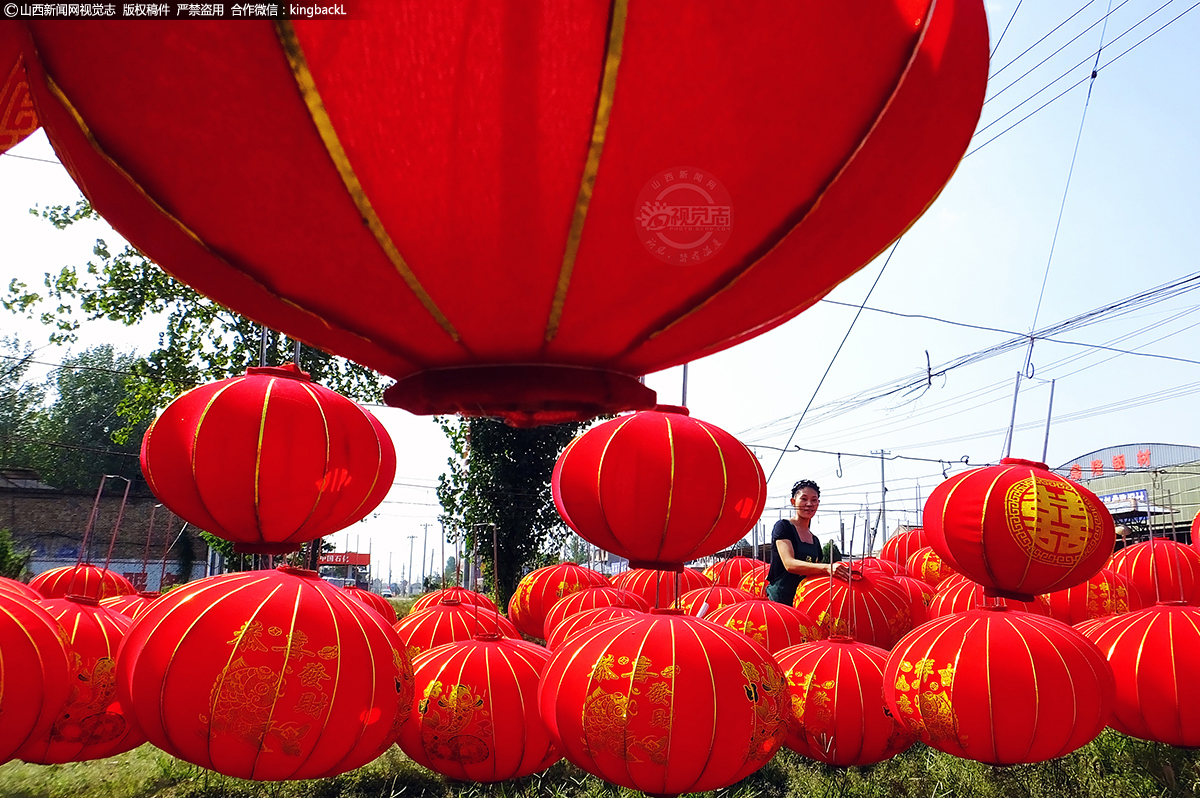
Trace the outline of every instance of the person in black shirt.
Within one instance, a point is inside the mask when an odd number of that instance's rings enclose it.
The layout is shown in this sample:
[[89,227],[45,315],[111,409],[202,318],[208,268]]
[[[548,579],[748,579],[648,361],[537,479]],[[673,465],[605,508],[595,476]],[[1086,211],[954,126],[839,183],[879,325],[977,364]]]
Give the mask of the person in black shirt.
[[791,502],[795,510],[791,519],[779,519],[772,531],[772,547],[770,569],[768,575],[767,593],[770,600],[791,605],[798,587],[806,577],[831,575],[843,579],[847,578],[848,570],[846,564],[841,562],[825,563],[820,542],[810,530],[811,522],[819,506],[820,488],[813,480],[802,480],[793,484]]

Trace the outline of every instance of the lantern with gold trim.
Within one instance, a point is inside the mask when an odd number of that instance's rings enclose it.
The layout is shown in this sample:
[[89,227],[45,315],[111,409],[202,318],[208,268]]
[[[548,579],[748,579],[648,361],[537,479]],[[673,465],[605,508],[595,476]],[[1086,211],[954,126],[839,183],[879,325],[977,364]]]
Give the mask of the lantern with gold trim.
[[364,590],[355,586],[347,586],[343,588],[359,602],[377,612],[387,623],[393,624],[398,620],[393,604],[385,598],[368,590]]
[[870,571],[876,571],[889,576],[908,575],[908,571],[905,565],[894,562],[889,559],[880,557],[866,556],[853,561],[855,570]]
[[444,599],[437,604],[412,611],[392,625],[410,659],[433,648],[451,643],[469,640],[479,634],[499,634],[508,638],[520,639],[520,632],[507,618],[481,605],[464,604],[455,599]]
[[140,591],[136,594],[109,597],[100,601],[100,605],[108,609],[118,612],[131,620],[135,620],[147,606],[160,596],[160,592],[152,591]]
[[626,607],[608,606],[585,610],[567,617],[552,630],[546,640],[546,648],[553,652],[576,633],[612,619],[633,617],[638,615],[641,611]]
[[929,606],[928,618],[937,618],[986,606],[1004,606],[1011,610],[1046,616],[1051,615],[1048,600],[1043,596],[1033,596],[1029,602],[1011,598],[993,597],[985,594],[985,588],[960,574],[954,574],[941,582]]
[[898,583],[909,599],[912,622],[914,628],[925,622],[930,616],[929,609],[937,590],[923,580],[904,575],[895,575],[889,577]]
[[7,591],[0,591],[0,718],[0,763],[8,761],[19,747],[31,739],[38,739],[49,733],[72,689],[70,681],[74,673],[65,633],[60,625],[38,602]]
[[929,545],[923,528],[917,527],[898,532],[888,539],[880,549],[879,557],[896,563],[907,568],[908,560],[914,552]]
[[[422,15],[425,3],[381,3],[361,27],[320,20],[218,23],[190,34],[188,47],[141,26],[31,21],[30,84],[46,132],[93,206],[131,243],[184,282],[249,318],[399,379],[385,398],[412,412],[502,415],[519,424],[554,422],[654,405],[654,395],[636,377],[724,349],[786,322],[869,261],[920,216],[954,172],[976,125],[987,81],[987,23],[980,0],[941,0],[900,7],[839,4],[835,13],[783,2],[748,17],[731,7],[699,15],[675,2],[547,7],[535,15]],[[667,247],[659,205],[683,200],[660,194],[663,179],[703,188],[694,200],[717,213],[703,247]],[[700,105],[732,111],[695,126]],[[710,193],[719,181],[737,201],[733,205]],[[548,45],[542,58],[526,58],[534,42]],[[755,136],[754,148],[728,146]]]
[[862,766],[884,761],[909,748],[917,736],[888,712],[883,696],[883,673],[888,651],[841,636],[836,636],[826,640],[808,642],[775,652],[774,656],[784,673],[791,697],[786,746],[806,757],[837,767]]
[[1076,630],[1049,617],[1011,611],[1003,607],[986,607],[931,620],[911,632],[898,642],[889,654],[884,673],[884,692],[890,711],[931,747],[953,755],[994,765],[1033,763],[1063,756],[1092,741],[1103,729],[1111,716],[1114,693],[1114,674],[1099,649]]
[[29,586],[17,580],[5,577],[0,577],[0,593],[9,593],[21,596],[34,601],[38,601],[45,597]]
[[767,563],[751,558],[738,556],[717,561],[706,568],[703,573],[712,580],[713,584],[734,587],[739,587],[745,576],[752,572],[769,573],[769,567]]
[[41,605],[65,630],[73,657],[72,675],[69,679],[70,693],[57,709],[53,725],[45,734],[31,737],[17,752],[19,759],[36,764],[59,764],[100,759],[126,752],[144,743],[147,739],[134,719],[132,709],[118,700],[115,679],[115,669],[118,650],[132,623],[131,619],[116,611],[100,606],[96,599],[73,595],[65,598],[45,599]]
[[1121,733],[1147,740],[1185,748],[1200,748],[1200,608],[1172,601],[1129,613],[1090,621],[1079,630],[1104,653],[1117,679],[1113,716],[1109,725]]
[[546,616],[542,637],[548,641],[552,632],[560,622],[579,612],[603,606],[617,606],[626,607],[643,612],[649,612],[650,604],[638,594],[608,585],[584,589],[564,597],[552,606]]
[[577,534],[602,549],[628,559],[632,568],[662,568],[677,571],[685,562],[716,553],[740,541],[759,519],[766,500],[766,484],[761,466],[752,452],[732,435],[711,424],[689,417],[686,408],[662,408],[619,417],[593,427],[573,440],[558,458],[552,477],[552,492],[559,514]]
[[495,612],[499,612],[497,605],[490,597],[482,593],[458,586],[453,586],[424,594],[414,602],[411,612],[435,605],[446,598],[456,600],[463,604],[475,604],[489,609]]
[[685,568],[680,571],[670,571],[638,568],[624,571],[611,577],[610,581],[615,586],[639,594],[653,607],[667,608],[677,606],[677,597],[683,594],[700,588],[712,586],[712,581],[696,570]]
[[546,616],[552,607],[562,598],[588,588],[607,586],[611,584],[606,577],[596,571],[568,562],[536,569],[523,577],[518,584],[508,606],[508,618],[522,632],[534,638],[541,638],[544,633]]
[[23,53],[25,29],[14,21],[3,19],[0,23],[0,153],[7,151],[33,133],[39,126],[25,70]]
[[1029,596],[1064,589],[1087,580],[1105,564],[1113,549],[1116,530],[1111,516],[1095,494],[1083,486],[1052,473],[1044,463],[1005,457],[999,465],[973,469],[950,477],[935,488],[924,507],[924,530],[931,546],[950,566],[997,595],[1029,601]]
[[366,517],[382,500],[392,485],[396,461],[394,446],[380,423],[366,409],[339,394],[311,382],[308,375],[290,364],[281,367],[249,368],[245,375],[200,386],[176,398],[148,428],[141,447],[141,468],[154,494],[179,517],[217,536],[233,542],[236,551],[275,554],[298,550],[303,543],[340,530]]
[[1166,538],[1155,538],[1144,542],[1122,548],[1113,554],[1108,564],[1109,569],[1128,579],[1137,595],[1141,606],[1149,607],[1158,602],[1181,600],[1192,605],[1200,605],[1200,553],[1194,548]]
[[43,598],[62,598],[68,595],[84,596],[101,600],[113,596],[137,594],[137,589],[121,574],[111,570],[88,564],[80,564],[52,569],[37,575],[30,580],[29,587],[35,589]]
[[1061,591],[1056,591],[1045,596],[1051,617],[1070,625],[1074,625],[1089,619],[1125,613],[1142,608],[1141,599],[1127,578],[1107,568],[1103,568],[1085,582]]
[[905,566],[910,576],[921,579],[931,586],[936,588],[944,579],[957,572],[951,567],[928,545],[913,552]]
[[805,613],[793,607],[769,600],[752,599],[723,606],[704,617],[713,623],[724,626],[749,636],[773,654],[784,648],[820,639],[822,635],[815,622]]
[[540,714],[557,748],[572,763],[601,779],[653,795],[671,795],[715,789],[738,781],[768,763],[786,738],[787,689],[780,669],[763,647],[738,632],[672,610],[654,609],[651,614],[609,621],[574,635],[554,652],[543,674],[539,690]]
[[417,763],[449,778],[462,781],[490,783],[523,777],[545,770],[561,758],[540,720],[537,698],[539,680],[551,653],[544,648],[525,641],[490,634],[432,649],[414,658],[414,701],[410,720],[403,728],[398,742],[405,753]]
[[767,598],[766,589],[769,573],[769,568],[763,569],[753,569],[745,574],[737,586],[757,598]]
[[740,589],[721,585],[714,585],[685,593],[679,598],[678,607],[688,614],[693,616],[704,617],[716,610],[741,602],[756,600],[754,596]]
[[152,743],[173,756],[232,777],[262,781],[322,778],[357,768],[378,757],[393,743],[412,710],[412,668],[393,629],[373,612],[311,571],[285,568],[228,574],[190,582],[158,599],[129,630],[117,661],[117,688],[122,705],[133,709],[136,719]]
[[794,606],[803,611],[816,622],[823,638],[843,634],[864,643],[886,649],[913,627],[912,605],[908,594],[894,579],[879,572],[854,572],[852,579],[809,578],[802,581],[794,599]]

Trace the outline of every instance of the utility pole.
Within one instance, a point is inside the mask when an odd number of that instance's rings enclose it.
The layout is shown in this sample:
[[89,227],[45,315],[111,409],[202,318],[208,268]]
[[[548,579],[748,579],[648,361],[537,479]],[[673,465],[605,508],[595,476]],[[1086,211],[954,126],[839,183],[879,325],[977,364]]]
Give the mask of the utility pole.
[[[885,476],[885,457],[891,453],[883,450],[872,451],[872,454],[878,454],[880,458],[881,472],[881,498],[880,521],[879,526],[883,536],[883,542],[887,541],[886,508],[886,494],[887,490]],[[872,535],[869,544],[868,553],[874,550],[874,535]]]
[[416,537],[414,534],[409,536],[410,544],[410,559],[408,567],[409,578],[407,586],[406,595],[412,595],[412,573],[414,542]]
[[422,590],[426,576],[426,552],[428,548],[427,544],[428,540],[428,529],[431,525],[429,522],[421,524],[424,532],[423,545],[422,572]]
[[392,553],[393,552],[389,551],[388,568],[388,587],[389,591],[392,590]]

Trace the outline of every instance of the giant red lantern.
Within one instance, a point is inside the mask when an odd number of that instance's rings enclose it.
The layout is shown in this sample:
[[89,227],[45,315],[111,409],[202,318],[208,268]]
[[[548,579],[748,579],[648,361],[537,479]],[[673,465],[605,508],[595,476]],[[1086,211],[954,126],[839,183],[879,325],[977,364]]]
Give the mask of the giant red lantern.
[[385,429],[368,411],[347,398],[311,382],[306,374],[290,364],[280,367],[248,369],[245,375],[204,385],[187,392],[171,403],[146,431],[141,448],[141,468],[154,494],[179,517],[217,536],[234,542],[237,551],[274,554],[298,550],[302,544],[360,521],[376,507],[390,489],[395,471],[395,450]]
[[29,586],[17,580],[5,577],[0,577],[0,593],[9,593],[19,595],[34,601],[38,601],[45,597]]
[[787,689],[778,666],[764,648],[738,632],[670,610],[653,610],[652,614],[608,621],[573,636],[555,651],[545,669],[539,691],[541,715],[559,752],[575,765],[604,780],[654,795],[670,795],[716,789],[741,779],[768,763],[786,737]]
[[944,580],[957,572],[930,547],[926,546],[914,551],[910,556],[906,564],[906,570],[912,577],[920,579],[935,588]]
[[596,571],[571,563],[562,563],[534,570],[520,580],[508,606],[508,617],[519,630],[532,637],[541,638],[545,631],[545,621],[548,611],[563,597],[588,588],[606,586],[610,584],[604,576]]
[[327,777],[356,768],[376,758],[393,743],[412,708],[412,668],[394,631],[379,616],[311,571],[285,568],[229,574],[191,582],[158,599],[129,630],[117,660],[117,686],[122,705],[134,709],[136,719],[153,744],[173,756],[229,776],[260,781]]
[[924,531],[921,527],[917,527],[898,532],[888,539],[880,549],[879,557],[896,563],[902,566],[906,566],[912,554],[918,550],[929,545]]
[[1028,601],[1030,595],[1061,590],[1086,580],[1104,565],[1114,546],[1115,527],[1110,514],[1095,494],[1077,483],[1052,473],[1043,463],[1004,457],[999,465],[973,469],[950,477],[933,490],[924,508],[924,530],[931,546],[951,567],[997,594]]
[[794,598],[794,606],[808,614],[817,624],[823,637],[843,635],[874,646],[886,649],[913,627],[912,603],[908,592],[891,577],[878,572],[855,573],[850,580],[819,577],[804,579]]
[[53,617],[37,602],[9,592],[0,591],[0,719],[0,763],[8,761],[17,749],[29,739],[40,738],[49,732],[72,688],[70,681],[73,671],[63,629]]
[[133,719],[132,709],[120,703],[117,696],[115,667],[118,649],[132,622],[127,616],[99,605],[94,599],[70,595],[66,598],[47,599],[41,604],[65,631],[75,665],[69,678],[70,692],[57,708],[53,725],[43,734],[31,737],[16,753],[23,761],[38,764],[53,764],[100,759],[126,752],[146,742],[146,737]]
[[678,598],[677,606],[689,615],[704,617],[709,613],[734,604],[747,601],[756,600],[753,595],[738,588],[728,587],[721,585],[714,585],[685,593]]
[[1044,596],[1032,596],[1029,601],[1022,601],[1018,599],[986,596],[984,587],[960,574],[955,574],[940,582],[928,608],[928,618],[937,618],[986,606],[1004,606],[1011,610],[1046,616],[1050,615],[1049,604]]
[[795,645],[774,654],[785,675],[791,697],[787,746],[801,755],[837,767],[870,765],[887,759],[911,747],[917,736],[887,711],[883,695],[883,674],[887,651],[837,635],[831,639]]
[[393,625],[402,647],[410,658],[439,646],[469,640],[480,634],[498,634],[512,638],[520,638],[520,633],[508,619],[494,611],[480,605],[464,604],[454,599],[444,599],[437,604],[411,612]]
[[14,21],[0,21],[0,154],[10,149],[36,130],[39,126],[25,71],[22,49],[24,45],[25,30]]
[[1100,648],[1107,658],[1116,678],[1116,693],[1111,726],[1119,732],[1144,739],[1184,748],[1200,748],[1200,609],[1176,601],[1125,614],[1093,621],[1080,631]]
[[617,618],[627,618],[637,616],[641,611],[626,607],[607,606],[584,610],[567,617],[553,628],[546,640],[546,648],[552,651],[556,650],[577,632],[583,631],[603,622]]
[[611,577],[610,581],[615,586],[639,594],[653,607],[667,608],[676,606],[677,598],[687,592],[712,585],[711,580],[695,570],[686,567],[680,571],[669,571],[636,568],[624,571]]
[[74,566],[64,566],[41,573],[31,579],[29,586],[38,592],[43,598],[61,598],[71,595],[88,597],[100,600],[117,595],[134,595],[139,591],[120,573],[89,564],[81,564]]
[[766,484],[761,466],[753,453],[733,436],[715,426],[689,417],[683,407],[666,412],[648,411],[619,417],[591,428],[571,442],[557,460],[552,477],[552,491],[556,507],[567,525],[595,546],[628,559],[631,567],[679,569],[684,562],[716,553],[741,540],[759,519],[766,500]]
[[132,620],[136,620],[139,615],[150,603],[162,594],[155,592],[145,591],[130,595],[113,596],[100,601],[101,606],[121,614]]
[[476,604],[496,612],[500,611],[494,601],[484,593],[474,591],[458,586],[452,586],[423,595],[414,602],[411,611],[415,611],[435,605],[446,599],[456,600],[462,604]]
[[770,571],[767,563],[751,558],[738,556],[720,560],[705,568],[704,575],[710,578],[714,584],[732,587],[740,587],[742,581],[747,574],[757,571],[762,572]]
[[1165,538],[1154,538],[1148,541],[1125,547],[1114,553],[1107,567],[1131,582],[1141,606],[1149,607],[1160,601],[1173,601],[1180,600],[1193,605],[1200,604],[1200,553],[1196,549]]
[[1045,596],[1051,617],[1071,625],[1090,619],[1129,612],[1141,608],[1141,600],[1127,578],[1107,568],[1103,568],[1085,582],[1061,591],[1056,591]]
[[765,569],[754,569],[746,573],[738,584],[737,587],[751,594],[757,598],[767,598],[766,589],[769,573],[769,568]]
[[550,654],[544,647],[495,635],[484,635],[473,639],[437,647],[414,659],[414,700],[410,720],[402,730],[398,743],[408,756],[418,763],[454,780],[491,783],[540,773],[561,758],[539,717],[537,698],[539,680]]
[[914,577],[901,575],[894,575],[889,578],[897,582],[909,599],[910,612],[913,626],[918,626],[929,618],[929,609],[935,595],[935,588],[923,580]]
[[607,585],[588,588],[566,596],[555,603],[550,609],[546,616],[541,637],[548,641],[554,629],[565,619],[579,612],[603,606],[617,606],[626,607],[647,613],[650,608],[649,602],[636,593]]
[[740,632],[753,639],[773,654],[784,648],[820,639],[822,635],[814,621],[805,613],[793,607],[769,600],[752,599],[733,603],[719,608],[705,616],[711,622]]
[[[773,3],[749,15],[734,6],[704,10],[677,1],[639,5],[595,2],[474,12],[464,3],[430,16],[419,2],[379,4],[362,23],[322,20],[216,23],[204,26],[86,22],[29,23],[37,62],[27,67],[41,123],[86,196],[122,235],[179,279],[244,315],[399,379],[387,401],[415,412],[504,414],[519,422],[557,421],[655,404],[637,377],[735,345],[792,318],[880,252],[924,211],[952,174],[972,135],[983,99],[988,63],[986,18],[979,0],[821,5]],[[696,187],[686,192],[665,192],[666,183]],[[685,209],[684,222],[670,222],[671,208]]]
[[1066,755],[1094,739],[1109,721],[1113,703],[1114,677],[1102,653],[1076,630],[1048,617],[991,606],[935,619],[913,630],[895,645],[887,660],[884,675],[884,692],[891,712],[917,733],[925,744],[947,753],[997,766],[1038,762]]
[[348,586],[343,588],[359,602],[377,612],[388,624],[393,624],[398,620],[393,604],[385,598],[368,590],[364,590],[355,586]]

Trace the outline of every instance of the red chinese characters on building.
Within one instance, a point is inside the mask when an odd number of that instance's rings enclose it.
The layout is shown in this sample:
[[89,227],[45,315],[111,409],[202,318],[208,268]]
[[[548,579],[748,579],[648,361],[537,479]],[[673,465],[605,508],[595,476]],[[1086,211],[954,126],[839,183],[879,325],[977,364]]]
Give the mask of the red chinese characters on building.
[[1069,478],[1073,481],[1078,481],[1082,479],[1083,472],[1080,463],[1075,463],[1070,467]]
[[1095,459],[1091,461],[1091,473],[1093,477],[1102,476],[1104,467],[1102,459]]
[[1144,450],[1139,450],[1137,454],[1138,467],[1149,467],[1151,460],[1151,453],[1149,449]]
[[1124,472],[1126,468],[1125,454],[1117,454],[1112,457],[1112,466],[1114,471],[1120,472]]

